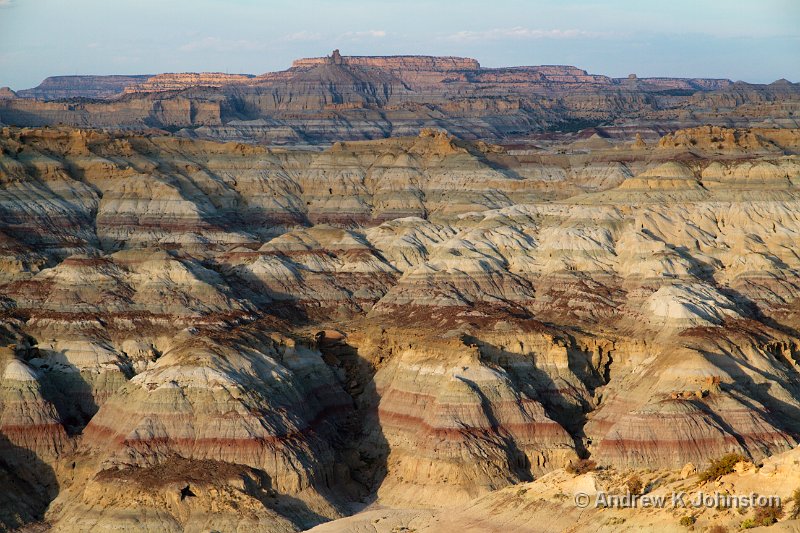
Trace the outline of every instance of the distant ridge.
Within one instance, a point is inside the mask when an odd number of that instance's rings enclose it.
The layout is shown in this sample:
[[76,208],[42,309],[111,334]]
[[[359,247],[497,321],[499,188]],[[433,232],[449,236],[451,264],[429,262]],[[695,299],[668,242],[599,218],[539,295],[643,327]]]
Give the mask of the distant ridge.
[[[547,131],[574,131],[597,126],[621,126],[632,121],[662,132],[705,124],[747,127],[764,123],[772,127],[798,127],[796,118],[800,112],[800,86],[788,82],[760,85],[710,78],[641,78],[633,74],[621,79],[592,73],[574,66],[556,65],[483,68],[475,58],[414,56],[343,56],[336,49],[327,57],[297,59],[289,69],[261,74],[172,73],[149,76],[85,76],[48,78],[37,88],[6,94],[0,101],[0,122],[20,126],[66,125],[118,129],[160,128],[190,136],[223,140],[284,144],[307,143],[312,144],[416,134],[422,127],[442,128],[463,139],[509,140]],[[770,104],[780,98],[781,107]]]

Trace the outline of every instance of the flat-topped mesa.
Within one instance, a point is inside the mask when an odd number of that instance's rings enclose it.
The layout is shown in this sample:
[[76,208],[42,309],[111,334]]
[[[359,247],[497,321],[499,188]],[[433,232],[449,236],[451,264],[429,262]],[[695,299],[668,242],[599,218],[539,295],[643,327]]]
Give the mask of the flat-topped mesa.
[[[545,80],[553,82],[572,83],[600,83],[604,84],[612,82],[608,76],[590,74],[585,70],[573,66],[565,65],[540,65],[542,66],[519,67],[519,70],[524,70],[540,74]],[[517,70],[516,69],[496,69],[499,70]]]
[[310,58],[304,58],[293,61],[292,69],[305,69],[327,64],[341,64],[353,66],[391,70],[399,69],[410,70],[431,70],[444,71],[477,70],[481,68],[478,61],[470,58],[443,56],[417,56],[409,55],[387,56],[341,56],[338,50],[334,50],[331,56]]
[[103,99],[118,96],[130,85],[145,81],[151,74],[142,75],[117,75],[99,76],[87,75],[65,76],[52,76],[43,80],[41,84],[34,88],[17,91],[17,95],[21,98],[33,98],[47,100],[61,99],[78,97]]
[[159,74],[148,78],[142,82],[127,86],[124,90],[124,94],[139,93],[159,92],[185,89],[191,87],[220,87],[232,84],[246,82],[256,77],[249,74],[231,74],[216,72],[204,72],[202,73],[169,73]]
[[711,91],[725,88],[731,86],[733,82],[727,79],[705,78],[685,78],[663,77],[653,77],[649,78],[640,78],[639,81],[654,89],[663,90],[694,90]]

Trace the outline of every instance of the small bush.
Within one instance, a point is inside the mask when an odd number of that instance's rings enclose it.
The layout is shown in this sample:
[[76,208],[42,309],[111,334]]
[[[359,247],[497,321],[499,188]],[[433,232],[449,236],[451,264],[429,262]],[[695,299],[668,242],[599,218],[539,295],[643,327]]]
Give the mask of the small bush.
[[753,520],[757,526],[769,526],[777,522],[783,515],[783,510],[781,505],[768,505],[766,506],[759,506],[754,508],[754,513]]
[[790,500],[793,504],[793,507],[791,515],[791,519],[796,519],[800,518],[800,487],[793,492]]
[[696,518],[695,517],[690,515],[686,515],[681,518],[679,522],[681,526],[689,527],[693,526],[696,522]]
[[699,474],[699,479],[704,482],[712,481],[717,479],[724,475],[732,473],[736,464],[746,459],[740,454],[731,453],[725,455],[717,460],[713,460],[710,466],[704,471]]
[[640,477],[634,474],[632,477],[627,480],[626,485],[629,493],[634,494],[640,494],[644,487],[643,483]]
[[597,464],[595,461],[588,459],[582,459],[574,463],[570,463],[566,468],[566,472],[576,475],[580,475],[597,469]]
[[744,530],[745,529],[751,529],[757,527],[753,518],[749,518],[745,520],[741,524],[740,528]]

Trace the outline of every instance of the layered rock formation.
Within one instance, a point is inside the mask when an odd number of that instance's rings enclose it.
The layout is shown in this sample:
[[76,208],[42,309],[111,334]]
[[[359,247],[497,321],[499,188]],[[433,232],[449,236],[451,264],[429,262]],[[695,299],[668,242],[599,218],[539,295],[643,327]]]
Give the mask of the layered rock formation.
[[[424,127],[443,127],[464,139],[518,139],[543,130],[574,130],[607,122],[622,127],[634,121],[663,131],[707,123],[724,125],[796,127],[800,101],[797,85],[788,82],[754,85],[722,79],[639,78],[611,78],[568,66],[482,68],[474,58],[414,56],[343,56],[336,50],[331,56],[296,60],[288,70],[259,75],[210,73],[161,74],[150,77],[51,77],[37,88],[18,92],[22,98],[0,98],[0,122],[21,126],[64,124],[125,129],[155,127],[179,130],[185,135],[226,140],[277,143],[329,143],[341,140],[373,139],[412,134]],[[52,100],[73,97],[103,98],[123,94],[103,101],[35,102],[30,97]]]
[[135,93],[143,93],[181,90],[192,87],[219,87],[251,80],[255,76],[243,74],[231,74],[215,72],[213,73],[168,73],[155,75],[125,86],[122,92],[126,94]]
[[[615,138],[599,130],[505,147],[426,129],[413,136],[365,142],[339,142],[324,150],[286,149],[189,139],[156,132],[142,134],[61,128],[3,128],[0,137],[0,342],[0,479],[12,490],[0,498],[0,521],[8,528],[42,520],[59,531],[134,529],[293,531],[310,527],[370,504],[423,509],[392,518],[396,527],[496,527],[480,513],[491,507],[522,531],[521,516],[563,515],[564,521],[596,526],[597,514],[578,517],[554,495],[595,481],[566,475],[561,469],[589,456],[619,484],[630,469],[674,475],[688,462],[699,468],[730,451],[765,465],[796,448],[800,434],[799,236],[800,168],[796,130],[705,127],[676,131],[657,142]],[[443,522],[442,507],[455,507],[464,521]],[[346,57],[321,65],[338,77]],[[648,479],[665,490],[671,486],[654,474]]]

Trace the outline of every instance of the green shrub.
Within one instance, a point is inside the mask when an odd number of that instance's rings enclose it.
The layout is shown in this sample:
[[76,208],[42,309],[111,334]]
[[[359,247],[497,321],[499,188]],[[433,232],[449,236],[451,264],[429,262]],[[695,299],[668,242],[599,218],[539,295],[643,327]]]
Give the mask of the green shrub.
[[689,527],[693,526],[696,522],[696,518],[695,517],[690,515],[686,515],[681,518],[679,522],[681,526]]
[[699,479],[704,482],[715,480],[724,475],[732,473],[736,464],[745,459],[741,454],[731,453],[725,455],[718,459],[712,461],[711,465],[699,475]]

